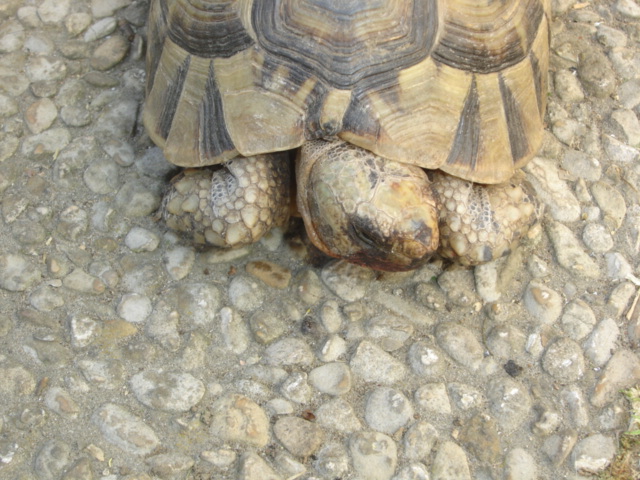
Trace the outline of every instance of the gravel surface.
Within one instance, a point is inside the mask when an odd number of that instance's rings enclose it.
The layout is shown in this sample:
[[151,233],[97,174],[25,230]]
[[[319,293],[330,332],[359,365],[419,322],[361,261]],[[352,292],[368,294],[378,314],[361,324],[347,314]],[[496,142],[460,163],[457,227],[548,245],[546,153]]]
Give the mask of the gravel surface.
[[253,247],[229,251],[196,248],[154,220],[164,184],[174,171],[144,134],[139,119],[144,87],[144,54],[147,2],[132,0],[3,0],[0,4],[0,374],[0,477],[7,480],[290,479],[578,479],[604,469],[615,454],[618,434],[628,426],[628,406],[620,391],[640,382],[640,307],[638,303],[640,232],[640,4],[631,0],[555,1],[546,143],[525,171],[547,209],[542,223],[510,257],[470,270],[435,262],[409,274],[383,274],[318,257],[298,229],[273,233]]

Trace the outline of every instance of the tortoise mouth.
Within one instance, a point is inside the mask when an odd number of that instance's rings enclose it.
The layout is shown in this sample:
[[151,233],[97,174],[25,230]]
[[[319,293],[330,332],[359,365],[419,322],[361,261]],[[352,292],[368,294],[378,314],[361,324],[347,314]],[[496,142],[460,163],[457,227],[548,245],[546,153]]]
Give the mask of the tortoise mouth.
[[349,262],[365,267],[380,271],[393,272],[402,272],[414,270],[426,264],[431,258],[433,254],[429,254],[421,258],[411,260],[407,263],[399,263],[397,258],[392,259],[377,257],[373,257],[367,252],[359,252],[357,253],[343,258]]
[[433,246],[438,244],[437,240],[433,243],[433,235],[438,233],[423,223],[415,229],[415,234],[410,237],[398,235],[398,232],[393,232],[390,238],[386,238],[376,229],[373,223],[364,218],[356,216],[349,219],[347,233],[352,240],[354,245],[361,247],[355,252],[344,256],[348,261],[377,270],[397,272],[412,270],[419,267],[428,262],[435,250]]

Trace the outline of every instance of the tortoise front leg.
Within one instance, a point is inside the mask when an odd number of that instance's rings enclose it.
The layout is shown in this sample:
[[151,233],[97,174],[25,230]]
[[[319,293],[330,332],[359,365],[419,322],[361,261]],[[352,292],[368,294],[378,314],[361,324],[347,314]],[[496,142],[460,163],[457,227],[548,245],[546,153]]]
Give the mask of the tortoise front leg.
[[192,234],[196,243],[206,243],[221,247],[236,247],[256,242],[273,227],[284,225],[288,219],[290,211],[290,164],[287,152],[246,157],[237,157],[221,165],[203,168],[186,170],[173,179],[161,207],[161,214],[168,227],[175,230]]

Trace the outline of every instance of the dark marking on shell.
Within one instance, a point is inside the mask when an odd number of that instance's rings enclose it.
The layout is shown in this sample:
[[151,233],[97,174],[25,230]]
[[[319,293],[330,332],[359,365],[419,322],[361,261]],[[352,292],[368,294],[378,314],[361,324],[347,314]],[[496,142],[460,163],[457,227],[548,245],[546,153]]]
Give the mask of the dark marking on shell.
[[[363,86],[376,81],[376,76],[386,76],[391,72],[402,70],[423,60],[430,52],[438,32],[437,0],[416,0],[408,2],[407,18],[389,19],[389,29],[369,31],[370,18],[374,15],[389,15],[388,7],[398,3],[382,2],[372,6],[371,2],[335,0],[310,0],[294,2],[290,0],[261,0],[253,2],[252,23],[261,47],[281,63],[301,68],[307,71],[309,76],[316,76],[335,88],[352,88],[362,81]],[[322,18],[327,30],[317,29],[317,25],[295,22],[295,20],[311,16],[315,19]]]
[[[236,12],[235,1],[219,1],[217,2],[181,2],[181,8],[174,8],[164,7],[165,12],[169,8],[168,35],[173,42],[192,55],[207,58],[228,58],[248,48],[255,43],[245,30]],[[164,0],[162,4],[167,4],[169,0]],[[203,8],[198,8],[201,4]]]
[[[544,16],[543,4],[538,0],[523,0],[522,5],[515,11],[516,15],[522,14],[525,40],[524,44],[517,28],[518,22],[513,18],[502,18],[495,16],[490,23],[480,23],[485,17],[479,11],[477,24],[471,24],[467,21],[459,24],[451,21],[445,23],[443,33],[433,52],[433,58],[442,63],[460,69],[478,73],[488,73],[497,72],[514,65],[523,60],[527,54],[535,38],[539,26]],[[493,50],[488,48],[491,38],[500,38],[499,47]],[[493,2],[485,2],[488,4],[477,6],[478,10],[489,7],[493,9]],[[505,25],[512,25],[512,28],[504,28]]]
[[[542,89],[546,90],[546,82],[544,81],[543,74],[540,69],[539,61],[534,52],[532,50],[529,56],[533,74],[533,78],[537,101],[538,109],[539,112],[544,112],[545,104],[546,100],[545,96],[547,92]],[[548,73],[544,72],[544,76]]]
[[200,138],[200,144],[199,146],[201,155],[207,158],[213,158],[222,154],[223,152],[233,150],[235,147],[226,127],[221,96],[215,80],[215,75],[213,63],[211,61],[208,76],[205,86],[205,92],[200,108],[199,124]]
[[168,85],[165,92],[166,101],[159,116],[156,128],[157,133],[163,138],[166,139],[170,131],[183,88],[184,84],[189,68],[191,57],[187,56],[182,64],[177,70],[175,78]]
[[350,102],[343,118],[343,131],[350,131],[360,136],[372,138],[378,138],[381,128],[379,122],[371,114],[366,103],[366,95],[358,95],[353,91]]
[[451,164],[464,165],[468,166],[471,171],[475,170],[477,164],[480,136],[480,124],[479,101],[475,76],[474,75],[468,92],[460,118],[454,141],[446,163]]
[[502,96],[504,109],[509,136],[509,140],[514,163],[529,153],[530,148],[524,122],[522,116],[522,112],[512,91],[504,81],[502,74],[499,74],[499,81],[500,91]]

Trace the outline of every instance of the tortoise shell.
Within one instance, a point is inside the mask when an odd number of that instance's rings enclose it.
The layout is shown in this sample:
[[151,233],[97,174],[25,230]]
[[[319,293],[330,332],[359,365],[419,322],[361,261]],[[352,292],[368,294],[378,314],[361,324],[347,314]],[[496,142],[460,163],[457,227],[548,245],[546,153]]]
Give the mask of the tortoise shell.
[[499,183],[505,181],[531,158],[541,144],[546,97],[550,0],[153,0],[150,13],[147,66],[148,76],[144,122],[153,141],[164,149],[166,157],[176,165],[193,167],[222,163],[234,157],[293,149],[312,139],[338,137],[389,159],[442,171],[478,183]]

